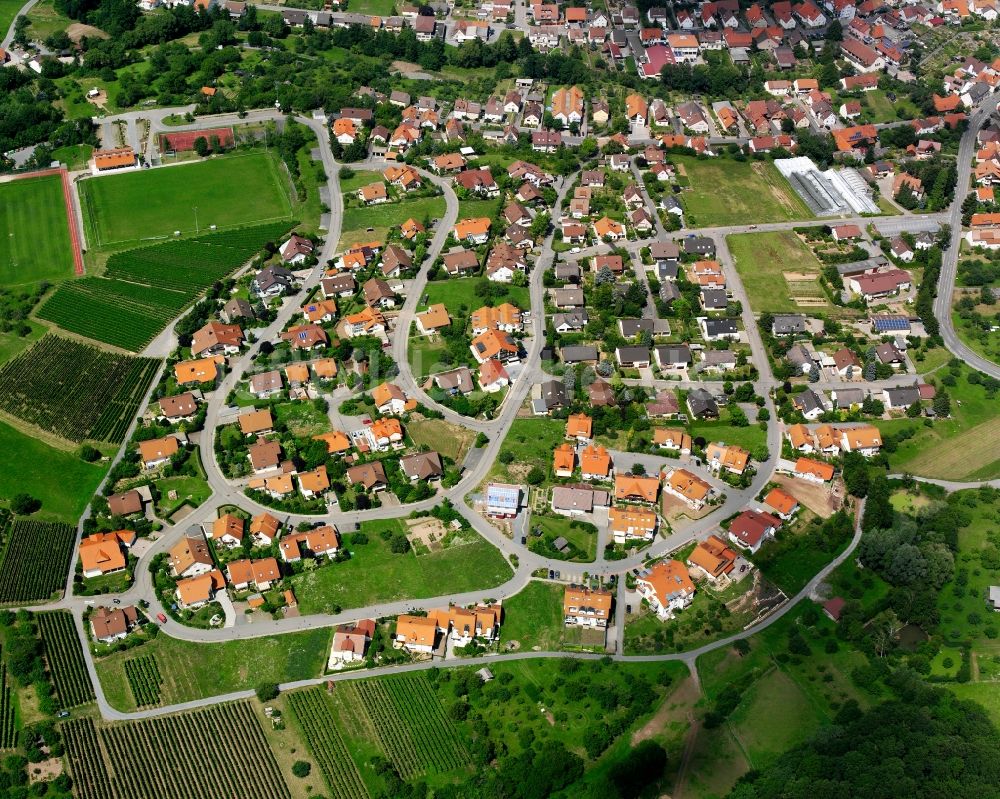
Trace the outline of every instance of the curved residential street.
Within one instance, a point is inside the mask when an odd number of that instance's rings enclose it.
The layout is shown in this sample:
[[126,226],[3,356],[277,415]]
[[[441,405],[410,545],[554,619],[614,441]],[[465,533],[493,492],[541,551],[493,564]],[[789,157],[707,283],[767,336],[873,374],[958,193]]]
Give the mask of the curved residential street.
[[[523,589],[537,569],[551,569],[603,577],[622,576],[645,562],[713,533],[722,521],[746,507],[771,479],[780,454],[783,428],[769,393],[780,383],[774,379],[754,315],[726,241],[727,234],[788,229],[804,224],[827,224],[830,219],[685,230],[683,234],[711,236],[733,297],[742,303],[742,320],[758,376],[754,386],[772,417],[767,430],[768,460],[759,464],[751,486],[742,490],[726,485],[703,469],[685,464],[719,488],[724,498],[698,521],[687,520],[673,529],[666,525],[650,547],[623,560],[607,561],[600,546],[593,563],[574,564],[537,555],[493,526],[466,503],[486,478],[513,423],[533,386],[551,377],[542,368],[540,353],[545,340],[544,272],[554,264],[553,231],[542,244],[530,274],[530,323],[524,343],[527,354],[520,372],[493,420],[471,420],[435,403],[415,380],[409,361],[409,331],[427,287],[429,269],[444,248],[459,213],[459,201],[449,181],[420,169],[421,176],[442,190],[446,203],[445,217],[437,221],[424,264],[411,284],[395,323],[390,350],[400,372],[395,380],[407,395],[442,413],[447,421],[487,435],[489,439],[455,486],[424,502],[368,510],[311,515],[278,514],[291,526],[300,521],[325,521],[345,529],[363,520],[399,518],[449,499],[473,528],[515,564],[511,578],[501,585],[458,594],[386,602],[333,614],[316,614],[276,620],[254,618],[225,628],[194,629],[168,619],[161,634],[192,642],[219,642],[313,629],[366,617],[385,617],[415,609],[425,609],[452,602],[467,604],[489,597],[508,598]],[[126,605],[148,600],[152,616],[162,609],[147,565],[156,554],[167,551],[191,526],[211,521],[218,506],[232,503],[255,513],[269,509],[247,498],[240,484],[223,477],[213,447],[215,429],[225,419],[225,397],[252,368],[257,345],[230,360],[228,373],[210,396],[200,450],[212,496],[180,524],[166,527],[140,560],[132,587],[115,597]],[[896,233],[931,221],[952,223],[952,245],[946,254],[935,308],[947,349],[982,371],[1000,378],[1000,367],[976,356],[956,338],[951,322],[950,309],[961,234],[961,203],[969,187],[969,171],[977,130],[988,118],[987,108],[976,112],[968,132],[963,136],[959,156],[959,185],[948,213],[879,220]],[[72,596],[74,558],[63,599],[43,607],[72,610],[102,716],[111,719],[145,718],[249,696],[249,691],[213,696],[192,702],[131,713],[121,712],[109,706],[96,672],[81,614],[90,604],[112,599]],[[330,149],[328,129],[322,120],[296,117],[318,135],[316,148],[326,173],[330,210],[328,227],[317,265],[303,285],[303,295],[319,283],[325,263],[335,257],[344,219],[339,165]],[[751,636],[777,621],[802,599],[813,594],[822,581],[854,552],[861,535],[859,520],[850,544],[798,593],[753,628],[692,651],[665,655],[635,656],[613,655],[619,661],[673,660],[683,662],[693,669],[698,656]],[[194,124],[166,127],[162,120],[187,108],[134,112],[116,118],[150,119],[150,137],[161,131],[282,118],[274,109],[199,118]],[[430,668],[440,664],[420,663],[325,676],[281,686],[285,688]],[[258,341],[273,341],[299,310],[301,295],[286,299],[273,323],[255,332]],[[523,652],[455,661],[465,666],[505,659],[569,657],[594,658],[598,655],[563,652]],[[701,386],[719,392],[723,381],[646,381],[634,381],[651,389]],[[176,344],[172,325],[143,352],[153,357],[167,357]],[[612,452],[616,463],[640,462],[653,470],[669,461],[660,456]],[[556,182],[558,198],[550,214],[557,220],[575,175]],[[639,264],[639,251],[648,241],[622,242]],[[952,491],[978,484],[926,480]],[[878,382],[878,387],[913,382],[913,374]],[[382,170],[386,163],[372,159],[351,167]],[[593,255],[593,249],[568,257],[575,259]],[[867,226],[870,218],[843,219]],[[617,624],[624,624],[620,608]],[[860,520],[863,500],[856,512]]]

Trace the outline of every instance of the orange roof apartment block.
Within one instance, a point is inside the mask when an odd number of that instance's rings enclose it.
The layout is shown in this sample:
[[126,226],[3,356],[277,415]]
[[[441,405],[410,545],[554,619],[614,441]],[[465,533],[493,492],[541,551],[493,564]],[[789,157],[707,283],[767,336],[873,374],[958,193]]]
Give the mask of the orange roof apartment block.
[[613,598],[611,592],[601,589],[592,589],[577,585],[568,585],[564,591],[563,607],[565,624],[596,628],[606,628],[610,617]]
[[628,502],[655,503],[659,492],[660,483],[658,478],[625,474],[618,474],[615,478],[615,501]]
[[711,485],[696,475],[684,469],[675,469],[669,475],[664,484],[664,491],[686,502],[690,508],[697,510],[703,507],[712,490]]
[[795,462],[794,472],[794,476],[816,482],[827,482],[832,480],[835,473],[835,469],[832,465],[812,459],[806,458],[800,458]]
[[556,477],[571,477],[575,466],[575,451],[573,446],[568,443],[564,443],[556,447],[553,454],[553,471]]
[[123,147],[103,150],[96,150],[94,153],[94,166],[97,171],[103,171],[131,167],[135,166],[136,160],[135,153],[131,147]]
[[589,440],[592,436],[592,429],[593,421],[591,417],[583,413],[571,414],[567,419],[566,432],[565,434],[567,438],[575,438],[579,440]]
[[688,557],[688,565],[699,568],[713,583],[733,571],[738,554],[728,546],[725,541],[718,536],[713,534],[704,541],[700,541]]
[[175,376],[179,385],[185,385],[193,383],[205,383],[214,382],[218,375],[217,359],[213,357],[179,362],[174,366]]
[[436,621],[428,617],[401,615],[397,618],[395,639],[399,647],[418,653],[428,653],[432,652],[436,644],[438,629]]

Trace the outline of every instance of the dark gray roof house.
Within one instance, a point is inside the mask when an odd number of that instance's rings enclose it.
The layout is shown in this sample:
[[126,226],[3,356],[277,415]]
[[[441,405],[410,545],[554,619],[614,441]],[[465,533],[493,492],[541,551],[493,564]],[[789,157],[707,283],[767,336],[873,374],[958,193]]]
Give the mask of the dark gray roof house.
[[703,255],[711,257],[715,256],[716,249],[714,241],[710,238],[706,237],[693,236],[684,239],[684,250],[686,254],[693,255]]
[[566,332],[570,330],[580,330],[584,328],[589,320],[589,312],[585,309],[576,309],[553,314],[551,319],[553,327],[557,332]]
[[701,305],[707,310],[725,310],[728,304],[728,296],[725,289],[713,289],[703,288],[701,291]]
[[819,416],[826,410],[825,404],[822,398],[814,391],[808,387],[806,390],[792,397],[792,403],[795,408],[808,418]]
[[804,333],[806,329],[805,317],[801,315],[779,315],[773,317],[772,328],[772,334],[776,336],[797,334]]
[[650,363],[650,350],[646,347],[618,347],[616,350],[616,357],[619,363],[623,367],[628,367],[641,368],[648,367]]
[[738,332],[738,328],[735,322],[729,319],[708,319],[703,322],[705,334],[708,339],[736,335]]
[[597,362],[599,354],[596,346],[586,345],[575,345],[561,348],[561,356],[564,363],[569,364]]
[[581,270],[579,265],[575,263],[561,263],[556,265],[555,270],[555,276],[557,280],[579,283],[581,279]]
[[884,400],[887,407],[891,409],[906,408],[920,401],[920,393],[918,387],[915,385],[887,388],[883,389]]
[[677,280],[679,267],[677,261],[657,261],[657,275],[659,280],[672,282]]
[[685,344],[680,345],[660,346],[654,348],[654,356],[657,363],[661,368],[684,366],[690,364],[692,360],[690,348]]
[[558,380],[549,380],[541,385],[541,397],[546,409],[550,411],[554,409],[564,407],[567,401],[566,394],[566,390],[564,384]]
[[681,295],[680,291],[676,283],[669,281],[665,281],[660,283],[659,294],[659,299],[665,303],[670,303],[677,299],[679,299]]
[[688,409],[693,416],[697,418],[717,418],[719,414],[718,406],[712,394],[703,388],[697,388],[689,391],[686,402]]

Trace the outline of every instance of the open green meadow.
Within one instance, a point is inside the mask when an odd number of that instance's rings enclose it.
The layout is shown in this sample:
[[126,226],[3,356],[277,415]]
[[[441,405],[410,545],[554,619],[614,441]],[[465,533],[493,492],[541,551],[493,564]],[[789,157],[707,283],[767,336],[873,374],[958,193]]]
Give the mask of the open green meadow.
[[73,255],[61,178],[58,174],[35,178],[26,178],[0,184],[0,286],[14,286],[35,283],[42,280],[55,281],[67,279],[73,275]]
[[482,589],[486,597],[489,590],[512,577],[512,570],[499,550],[472,532],[465,532],[466,542],[457,542],[438,550],[418,554],[412,549],[404,554],[394,554],[379,532],[387,529],[395,533],[403,531],[403,524],[397,519],[363,522],[360,529],[369,538],[366,544],[355,544],[348,539],[351,555],[349,560],[302,573],[291,579],[302,614],[338,612],[337,608],[347,609],[406,599],[418,599]]
[[829,312],[833,307],[826,298],[819,281],[822,264],[795,233],[790,231],[731,235],[726,239],[742,282],[748,294],[754,312]]
[[684,207],[686,224],[690,227],[718,226],[742,224],[750,220],[761,223],[813,218],[812,213],[787,181],[770,161],[735,161],[731,159],[713,158],[700,159],[690,156],[672,156],[673,162],[681,168],[690,185],[680,196]]
[[38,440],[15,429],[4,423],[0,423],[0,449],[5,455],[0,461],[0,497],[8,499],[24,491],[42,501],[42,509],[36,513],[36,517],[75,524],[96,489],[106,470],[106,464],[91,464],[83,461],[73,453],[51,447]]
[[[425,292],[428,306],[443,302],[452,316],[466,316],[487,303],[477,292],[477,287],[485,282],[485,278],[453,278],[428,283]],[[527,286],[505,286],[508,295],[499,298],[490,304],[497,305],[508,302],[523,310],[530,308],[530,294]],[[488,284],[493,288],[495,284]]]
[[79,184],[88,243],[92,249],[119,249],[146,241],[169,238],[178,230],[184,235],[208,232],[214,224],[218,230],[280,220],[291,220],[293,211],[289,195],[289,184],[274,154],[254,152],[156,169],[137,171],[89,179]]

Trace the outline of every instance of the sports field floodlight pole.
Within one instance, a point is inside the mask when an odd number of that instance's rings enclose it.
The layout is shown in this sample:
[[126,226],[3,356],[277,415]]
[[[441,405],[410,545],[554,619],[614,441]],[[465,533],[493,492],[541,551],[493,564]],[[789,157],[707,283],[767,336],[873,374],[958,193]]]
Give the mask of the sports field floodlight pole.
[[198,208],[196,205],[193,209],[195,217],[196,225],[196,235],[200,233],[200,229],[198,221]]

